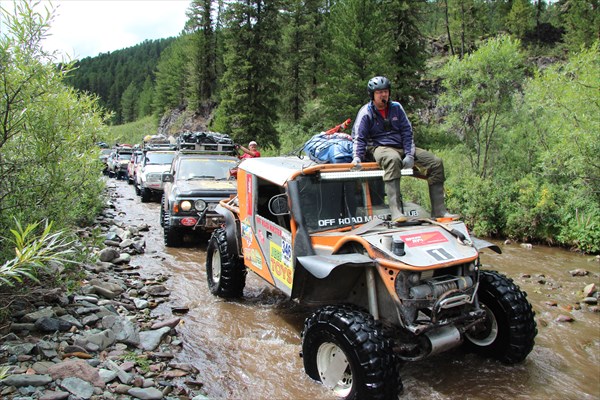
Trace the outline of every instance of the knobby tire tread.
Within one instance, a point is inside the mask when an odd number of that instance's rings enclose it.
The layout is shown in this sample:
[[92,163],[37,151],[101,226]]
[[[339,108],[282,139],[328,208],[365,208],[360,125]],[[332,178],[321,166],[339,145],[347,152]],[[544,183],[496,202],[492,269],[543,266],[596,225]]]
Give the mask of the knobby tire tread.
[[[333,326],[348,342],[357,358],[360,369],[361,377],[354,377],[355,381],[361,382],[346,399],[379,399],[384,400],[397,398],[398,394],[402,392],[402,383],[399,370],[399,361],[392,351],[393,341],[384,335],[380,323],[374,320],[371,315],[350,305],[324,306],[305,320],[302,336],[306,339],[307,332],[313,329],[324,329],[328,325]],[[304,363],[307,374],[312,378],[319,381],[316,364],[307,358],[305,345],[303,341]],[[309,353],[317,351],[313,348]]]
[[505,338],[500,338],[501,342],[500,347],[480,350],[507,364],[514,364],[523,361],[533,349],[535,336],[537,335],[537,328],[535,320],[535,314],[525,292],[520,290],[519,286],[515,284],[513,280],[495,271],[480,271],[480,301],[489,306],[486,302],[490,302],[490,297],[494,298],[504,311],[506,319],[497,317],[499,324],[507,324]]
[[[214,231],[209,241],[209,245],[207,249],[207,259],[206,263],[207,269],[207,276],[211,292],[222,298],[238,298],[243,296],[243,290],[245,286],[247,271],[237,255],[229,251],[225,229],[220,228]],[[221,258],[221,274],[220,281],[216,283],[212,281],[212,262],[214,251],[218,251]]]

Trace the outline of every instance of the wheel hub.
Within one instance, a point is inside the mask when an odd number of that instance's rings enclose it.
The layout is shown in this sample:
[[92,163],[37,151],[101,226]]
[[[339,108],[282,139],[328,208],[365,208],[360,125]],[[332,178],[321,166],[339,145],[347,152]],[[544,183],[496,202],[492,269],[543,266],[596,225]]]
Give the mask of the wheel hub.
[[489,308],[482,304],[481,308],[485,311],[486,315],[483,323],[477,325],[472,328],[465,333],[468,339],[474,344],[480,346],[487,346],[493,343],[496,339],[498,335],[498,324],[496,319],[493,313]]
[[211,266],[212,273],[211,276],[213,282],[217,283],[220,281],[221,273],[221,257],[219,251],[215,251],[213,255]]
[[316,360],[317,367],[320,379],[324,386],[332,390],[339,396],[344,397],[351,391],[352,385],[352,373],[347,358],[342,349],[333,343],[323,343],[319,348],[317,353]]

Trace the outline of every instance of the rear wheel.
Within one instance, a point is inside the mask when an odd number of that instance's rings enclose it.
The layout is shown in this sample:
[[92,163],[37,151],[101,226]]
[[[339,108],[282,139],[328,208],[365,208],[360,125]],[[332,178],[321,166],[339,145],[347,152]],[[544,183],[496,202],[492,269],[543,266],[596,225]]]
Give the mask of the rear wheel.
[[486,311],[486,319],[484,324],[476,326],[466,332],[465,346],[470,350],[485,356],[497,359],[504,363],[511,364],[523,361],[531,351],[534,345],[534,340],[537,333],[535,315],[525,293],[509,278],[495,271],[481,271],[478,293],[478,297],[481,308]]
[[209,241],[207,249],[206,269],[208,285],[212,294],[224,298],[230,298],[241,297],[245,286],[247,271],[234,250],[229,248],[227,241],[226,234],[224,229],[217,229],[213,233]]
[[379,323],[368,313],[349,306],[327,306],[313,313],[304,323],[302,348],[305,371],[311,378],[321,382],[338,396],[347,399],[396,399],[402,390],[398,361],[393,352],[393,342],[385,336]]
[[144,203],[149,202],[151,199],[151,194],[150,190],[147,189],[142,187],[140,190],[141,200]]

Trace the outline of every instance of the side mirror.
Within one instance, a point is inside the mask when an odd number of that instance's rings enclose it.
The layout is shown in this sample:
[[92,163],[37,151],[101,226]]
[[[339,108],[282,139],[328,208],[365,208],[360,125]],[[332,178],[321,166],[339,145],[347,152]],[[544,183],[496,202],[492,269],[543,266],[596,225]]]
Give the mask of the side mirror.
[[276,216],[285,215],[289,214],[288,200],[286,194],[281,194],[272,197],[269,201],[268,206],[269,210],[272,214]]
[[172,174],[170,173],[163,173],[162,178],[162,182],[171,182],[171,184],[174,180],[174,178]]

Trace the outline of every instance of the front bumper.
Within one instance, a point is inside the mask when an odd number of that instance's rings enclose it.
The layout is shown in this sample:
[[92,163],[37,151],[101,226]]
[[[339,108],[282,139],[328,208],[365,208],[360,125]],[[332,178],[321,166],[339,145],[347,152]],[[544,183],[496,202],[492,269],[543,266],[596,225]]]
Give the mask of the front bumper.
[[224,218],[219,214],[211,212],[204,215],[200,213],[185,215],[172,215],[170,219],[171,225],[172,227],[180,229],[185,229],[207,231],[211,231],[220,227],[224,222]]

